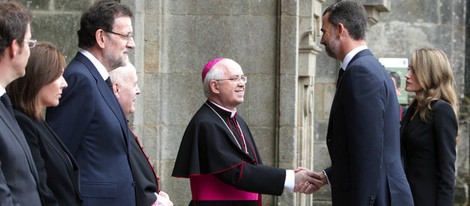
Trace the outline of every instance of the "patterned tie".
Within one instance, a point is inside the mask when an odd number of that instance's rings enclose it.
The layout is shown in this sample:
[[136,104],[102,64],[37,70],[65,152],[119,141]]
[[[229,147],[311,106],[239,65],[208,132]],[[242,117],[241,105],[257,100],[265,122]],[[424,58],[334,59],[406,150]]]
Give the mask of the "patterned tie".
[[9,96],[5,93],[0,99],[2,103],[3,103],[6,108],[10,113],[12,116],[13,118],[14,116],[13,110],[12,106]]

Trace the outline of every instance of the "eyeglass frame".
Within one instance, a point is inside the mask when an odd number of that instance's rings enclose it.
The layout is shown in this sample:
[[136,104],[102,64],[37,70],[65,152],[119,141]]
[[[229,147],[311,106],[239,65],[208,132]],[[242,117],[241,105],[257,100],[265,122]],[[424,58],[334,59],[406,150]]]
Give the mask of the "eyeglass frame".
[[127,35],[111,31],[103,30],[104,32],[120,36],[120,37],[124,38],[128,41],[134,40],[133,39],[133,35],[134,37],[133,33],[127,34]]
[[245,84],[246,82],[247,84],[247,76],[243,75],[238,75],[235,77],[223,79],[213,79],[217,81],[229,80],[233,82],[241,82]]
[[37,42],[37,40],[33,39],[28,40],[24,41],[27,42],[29,48],[34,48],[36,46]]

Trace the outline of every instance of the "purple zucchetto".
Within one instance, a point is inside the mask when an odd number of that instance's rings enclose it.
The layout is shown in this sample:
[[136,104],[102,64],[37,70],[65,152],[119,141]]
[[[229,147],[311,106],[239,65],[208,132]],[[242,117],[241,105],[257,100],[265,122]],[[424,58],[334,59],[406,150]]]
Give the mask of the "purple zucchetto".
[[203,70],[202,73],[202,80],[204,83],[205,78],[207,74],[212,68],[214,65],[223,59],[225,58],[217,58],[212,60],[211,60],[205,65]]

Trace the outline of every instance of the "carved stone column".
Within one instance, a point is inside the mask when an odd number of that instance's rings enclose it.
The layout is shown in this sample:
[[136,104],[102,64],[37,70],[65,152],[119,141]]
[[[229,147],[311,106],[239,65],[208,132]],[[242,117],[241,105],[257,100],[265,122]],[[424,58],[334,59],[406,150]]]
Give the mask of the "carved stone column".
[[[299,38],[298,83],[297,87],[298,95],[298,108],[297,113],[298,123],[297,128],[298,140],[297,142],[298,154],[297,165],[313,169],[314,149],[314,126],[315,96],[314,91],[316,67],[316,60],[317,56],[321,50],[320,45],[320,39],[321,35],[320,30],[321,26],[322,6],[323,0],[301,0],[299,8]],[[313,203],[311,195],[303,195],[297,194],[297,205],[312,205]]]
[[363,0],[361,1],[366,9],[366,11],[368,15],[368,20],[369,26],[373,26],[374,25],[378,22],[379,16],[381,12],[388,12],[391,7],[391,0]]

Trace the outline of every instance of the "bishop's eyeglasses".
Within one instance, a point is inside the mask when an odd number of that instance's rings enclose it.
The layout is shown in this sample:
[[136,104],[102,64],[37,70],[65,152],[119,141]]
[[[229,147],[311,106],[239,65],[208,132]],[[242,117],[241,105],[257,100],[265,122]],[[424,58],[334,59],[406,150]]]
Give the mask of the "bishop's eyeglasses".
[[229,80],[233,82],[236,82],[247,83],[247,76],[243,75],[238,75],[230,78],[222,79],[214,79],[218,81]]

